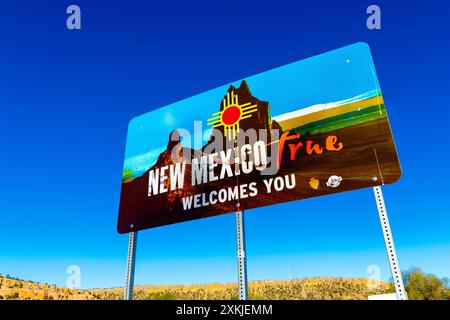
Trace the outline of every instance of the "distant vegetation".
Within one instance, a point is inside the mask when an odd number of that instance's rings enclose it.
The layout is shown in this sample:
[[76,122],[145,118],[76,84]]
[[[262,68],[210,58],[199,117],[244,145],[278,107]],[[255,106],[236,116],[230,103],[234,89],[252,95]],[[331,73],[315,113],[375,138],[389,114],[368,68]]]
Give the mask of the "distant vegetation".
[[[306,278],[308,279],[254,281],[249,283],[249,298],[261,300],[270,299],[278,300],[287,299],[333,299],[337,300],[352,299],[367,299],[368,295],[386,293],[390,290],[390,283],[380,282],[378,288],[369,290],[366,284],[366,279],[338,278]],[[191,300],[235,300],[238,298],[237,293],[237,283],[213,283],[202,285],[157,285],[137,286],[134,293],[135,299],[162,300],[182,300],[186,299]],[[123,295],[123,289],[119,288],[99,290],[93,290],[94,295],[100,299],[121,299]]]
[[[385,282],[379,282],[376,288],[368,288],[366,279],[350,278],[312,278],[288,280],[274,280],[254,281],[249,283],[249,298],[261,300],[269,299],[280,300],[286,299],[297,300],[321,300],[325,299],[332,300],[365,300],[370,295],[394,292],[393,284]],[[7,299],[70,300],[76,299],[103,300],[115,300],[123,298],[123,288],[99,289],[80,290],[57,287],[53,285],[43,284],[11,278],[0,274],[0,299]],[[163,300],[190,299],[198,300],[211,299],[237,300],[237,283],[213,283],[201,285],[144,285],[135,287],[134,299]],[[415,268],[403,273],[406,289],[411,300],[435,300],[450,299],[449,281],[445,279],[440,279],[433,275],[423,273],[420,269]]]
[[403,274],[405,284],[405,288],[407,291],[409,299],[414,300],[450,300],[450,291],[449,280],[446,278],[440,279],[434,275],[430,274],[426,274],[419,268],[413,268]]

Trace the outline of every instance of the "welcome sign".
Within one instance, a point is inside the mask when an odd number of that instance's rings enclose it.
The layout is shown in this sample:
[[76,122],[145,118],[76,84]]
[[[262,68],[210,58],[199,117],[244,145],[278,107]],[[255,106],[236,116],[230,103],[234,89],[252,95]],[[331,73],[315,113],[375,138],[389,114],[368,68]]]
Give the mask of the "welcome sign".
[[215,89],[142,115],[131,120],[128,131],[118,222],[118,232],[123,233],[290,201],[396,182],[400,177],[401,171],[383,99],[368,46],[362,42],[271,70]]

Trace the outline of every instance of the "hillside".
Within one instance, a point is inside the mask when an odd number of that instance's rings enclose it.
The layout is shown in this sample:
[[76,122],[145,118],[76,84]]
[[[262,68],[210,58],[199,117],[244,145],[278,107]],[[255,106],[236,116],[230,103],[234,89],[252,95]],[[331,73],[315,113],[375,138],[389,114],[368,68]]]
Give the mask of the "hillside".
[[0,274],[0,300],[9,299],[32,300],[85,300],[87,299],[92,300],[96,299],[89,290],[80,290],[58,287],[54,285],[42,284],[30,281],[27,281],[5,277]]
[[[249,283],[249,299],[268,299],[281,300],[288,299],[293,300],[301,299],[315,300],[313,299],[352,300],[357,299],[362,300],[367,299],[368,295],[392,292],[391,285],[380,281],[378,289],[368,290],[366,279],[350,278],[307,278],[305,279],[283,280],[272,280],[254,281]],[[3,277],[0,277],[0,299],[72,300],[110,300],[123,299],[123,288],[97,289],[78,290],[59,287]],[[189,285],[143,285],[135,287],[135,299],[169,300],[176,299],[191,299],[196,300],[213,299],[224,300],[237,299],[237,283],[213,283],[211,284]]]

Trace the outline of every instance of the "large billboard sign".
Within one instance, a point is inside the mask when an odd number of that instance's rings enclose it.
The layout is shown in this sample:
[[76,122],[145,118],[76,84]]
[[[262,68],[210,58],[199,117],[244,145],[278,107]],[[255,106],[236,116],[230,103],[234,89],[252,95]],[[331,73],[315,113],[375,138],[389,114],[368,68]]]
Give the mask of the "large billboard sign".
[[343,48],[284,66],[214,89],[134,118],[129,123],[119,211],[118,232],[123,233],[290,201],[391,183],[399,179],[401,171],[383,99],[369,48],[365,43],[357,43]]

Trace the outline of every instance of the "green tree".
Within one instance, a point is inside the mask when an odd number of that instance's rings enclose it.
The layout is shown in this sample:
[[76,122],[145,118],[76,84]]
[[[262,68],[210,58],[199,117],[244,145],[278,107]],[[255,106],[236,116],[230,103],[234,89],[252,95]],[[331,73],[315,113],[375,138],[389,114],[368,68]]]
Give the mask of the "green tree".
[[450,298],[450,291],[448,279],[440,279],[434,275],[430,274],[426,274],[419,268],[413,268],[404,273],[405,288],[408,294],[408,298],[412,300],[442,300]]

